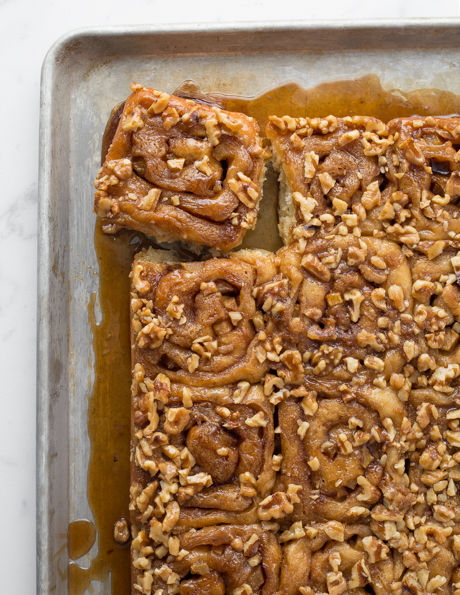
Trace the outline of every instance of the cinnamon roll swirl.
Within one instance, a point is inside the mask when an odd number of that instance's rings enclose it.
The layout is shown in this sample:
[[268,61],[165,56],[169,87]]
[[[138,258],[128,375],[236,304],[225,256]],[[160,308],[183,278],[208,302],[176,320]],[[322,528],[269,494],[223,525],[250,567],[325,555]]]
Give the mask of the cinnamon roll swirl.
[[398,565],[388,547],[373,535],[369,527],[362,524],[343,525],[337,521],[328,523],[309,525],[297,532],[297,537],[291,529],[281,536],[281,541],[288,540],[283,547],[283,556],[280,579],[280,595],[310,595],[325,593],[336,595],[346,593],[361,595],[371,592],[377,595],[387,595],[392,585],[399,581]]
[[301,486],[297,493],[299,501],[293,505],[293,511],[284,522],[300,521],[307,524],[316,521],[338,521],[342,523],[367,522],[370,510],[384,498],[388,506],[403,511],[415,500],[404,482],[400,468],[404,469],[399,440],[405,413],[404,407],[392,389],[379,389],[368,386],[347,395],[333,392],[329,394],[297,389],[291,390],[290,396],[281,402],[278,409],[282,459],[280,476],[275,487],[282,492],[290,485]]
[[380,219],[384,224],[387,237],[401,242],[413,247],[420,241],[434,241],[456,237],[460,232],[459,207],[460,183],[460,158],[457,152],[460,148],[460,118],[434,118],[430,116],[426,118],[417,117],[396,119],[387,124],[388,132],[394,141],[386,150],[384,171],[389,183],[382,195]]
[[261,386],[243,382],[238,385],[215,388],[197,388],[171,383],[168,377],[160,372],[153,380],[147,377],[141,364],[136,364],[133,373],[133,441],[134,455],[132,465],[132,521],[139,526],[163,515],[174,497],[177,510],[176,527],[199,527],[221,523],[245,524],[258,521],[256,504],[270,492],[275,480],[273,405],[265,399]]
[[[155,250],[137,255],[132,272],[132,331],[133,361],[143,365],[149,378],[163,371],[173,382],[185,382],[191,386],[216,386],[241,381],[258,382],[268,368],[268,363],[261,362],[259,344],[254,321],[257,316],[257,310],[253,292],[274,267],[274,257],[245,251],[228,259],[213,259],[202,262],[169,264],[155,262]],[[251,259],[258,268],[250,264]]]
[[318,230],[329,233],[338,231],[339,226],[349,231],[359,227],[371,232],[372,211],[380,203],[381,187],[385,181],[380,165],[384,153],[391,141],[387,137],[386,126],[376,118],[358,116],[342,118],[331,116],[323,119],[297,118],[272,116],[265,131],[272,144],[275,167],[281,171],[280,233],[286,244],[302,237],[310,237]]
[[139,531],[132,543],[133,577],[133,592],[148,595],[155,593],[167,593],[185,595],[223,595],[227,594],[242,595],[273,595],[278,592],[281,550],[274,534],[266,530],[259,524],[250,524],[245,526],[215,526],[187,532],[180,535],[164,538],[154,531]]
[[247,230],[252,228],[256,221],[263,177],[263,151],[257,123],[254,119],[239,113],[233,113],[138,85],[132,85],[133,94],[126,100],[115,135],[95,183],[96,190],[94,211],[102,218],[102,230],[107,233],[115,233],[123,228],[139,230],[162,241],[184,240],[228,250],[240,244]]
[[[303,366],[306,380],[313,389],[328,380],[348,381],[355,385],[374,381],[383,387],[394,373],[399,373],[408,362],[406,352],[414,346],[412,310],[413,304],[410,270],[406,258],[395,243],[368,237],[357,238],[350,236],[332,236],[328,239],[312,238],[306,242],[300,240],[279,252],[280,274],[268,287],[278,294],[271,299],[277,306],[266,313],[267,324],[280,339],[283,351],[297,352]],[[260,286],[257,291],[259,303],[266,299],[266,286]]]

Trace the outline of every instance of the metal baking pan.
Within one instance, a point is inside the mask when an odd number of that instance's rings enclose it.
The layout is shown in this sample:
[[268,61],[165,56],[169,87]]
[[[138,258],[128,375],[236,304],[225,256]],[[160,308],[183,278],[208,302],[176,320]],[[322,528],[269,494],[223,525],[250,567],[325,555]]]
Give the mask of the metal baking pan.
[[[87,475],[90,447],[86,422],[94,377],[94,356],[87,305],[98,290],[98,265],[94,249],[93,180],[99,166],[101,136],[111,108],[127,96],[132,80],[170,92],[185,79],[195,79],[204,90],[252,96],[287,81],[294,81],[308,88],[321,82],[355,78],[372,73],[379,77],[384,88],[411,91],[422,88],[435,88],[460,94],[460,20],[439,20],[312,23],[201,25],[95,28],[73,32],[60,39],[49,51],[43,66],[41,93],[38,324],[38,440],[37,451],[38,595],[68,593],[68,567],[67,534],[69,523],[77,519],[93,519],[87,497]],[[93,581],[91,586],[95,595],[112,593],[108,575],[104,581]],[[88,567],[97,553],[97,544],[77,562],[82,567]]]

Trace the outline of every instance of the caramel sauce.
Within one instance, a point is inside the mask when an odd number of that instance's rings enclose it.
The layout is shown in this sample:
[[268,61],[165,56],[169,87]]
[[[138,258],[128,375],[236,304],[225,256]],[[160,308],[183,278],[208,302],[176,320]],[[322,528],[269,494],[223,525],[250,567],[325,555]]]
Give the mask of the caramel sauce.
[[270,115],[300,117],[325,117],[332,114],[338,117],[358,115],[373,116],[385,122],[397,117],[460,114],[460,96],[448,91],[433,89],[425,89],[407,92],[397,89],[384,90],[377,75],[370,74],[357,79],[322,83],[308,90],[292,81],[270,90],[254,98],[247,98],[239,96],[230,96],[214,93],[202,94],[194,81],[185,81],[174,93],[198,100],[203,97],[207,103],[214,103],[227,110],[241,112],[254,117],[258,122],[263,135]]
[[96,537],[96,529],[93,523],[85,519],[72,521],[68,526],[67,544],[69,556],[72,560],[77,560],[89,552],[95,541]]
[[102,321],[97,325],[95,315],[95,293],[89,306],[89,317],[93,332],[93,345],[96,356],[94,385],[88,412],[88,429],[91,442],[91,455],[88,472],[88,498],[96,524],[98,554],[87,570],[75,564],[69,566],[69,595],[83,595],[86,589],[91,590],[91,580],[107,581],[111,572],[112,595],[125,595],[130,592],[129,547],[118,544],[114,539],[114,523],[122,517],[129,518],[128,504],[129,490],[130,396],[129,285],[129,272],[135,249],[151,244],[134,232],[123,232],[116,236],[103,235],[98,220],[95,233],[95,247],[99,263],[100,275],[99,301],[102,313]]
[[[95,381],[89,404],[88,427],[91,444],[91,455],[88,472],[88,498],[97,529],[97,555],[87,570],[72,562],[69,566],[69,594],[83,595],[85,590],[92,591],[91,581],[106,581],[111,573],[112,595],[127,595],[130,591],[130,556],[128,547],[117,544],[113,537],[114,523],[122,517],[129,518],[128,508],[129,490],[130,414],[129,273],[134,254],[145,246],[159,247],[154,241],[137,232],[123,231],[115,236],[103,235],[99,221],[96,225],[94,241],[99,264],[101,323],[96,324],[95,310],[96,294],[92,298],[89,308],[89,319],[92,327],[95,358]],[[460,113],[460,97],[450,92],[430,89],[410,92],[383,89],[377,76],[369,75],[359,79],[324,83],[310,89],[305,89],[295,83],[288,83],[253,98],[215,94],[202,94],[193,82],[187,81],[175,93],[197,100],[217,105],[232,111],[239,111],[257,118],[263,135],[270,114],[314,117],[360,115],[374,116],[386,122],[393,118],[414,115],[445,115]],[[247,233],[240,248],[262,248],[275,251],[282,245],[278,234],[276,210],[277,192],[277,175],[269,169],[257,227]],[[69,527],[69,554],[76,560],[91,548],[88,527],[72,522]],[[104,136],[103,158],[113,137],[122,109],[120,104],[114,108]],[[177,250],[183,259],[197,258],[184,249]]]

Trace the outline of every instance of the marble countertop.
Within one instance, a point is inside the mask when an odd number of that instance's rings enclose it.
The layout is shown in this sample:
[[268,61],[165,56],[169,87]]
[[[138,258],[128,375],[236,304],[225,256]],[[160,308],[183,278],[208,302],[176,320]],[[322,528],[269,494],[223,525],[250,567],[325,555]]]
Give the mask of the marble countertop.
[[2,94],[0,100],[2,119],[3,140],[0,146],[2,181],[2,207],[0,211],[0,330],[1,334],[0,465],[0,507],[2,523],[0,570],[1,592],[28,595],[35,592],[35,534],[36,368],[37,192],[40,70],[45,54],[54,41],[69,30],[81,27],[155,23],[220,22],[243,20],[247,22],[288,20],[329,19],[333,16],[338,19],[436,17],[460,17],[459,0],[388,0],[384,3],[374,3],[367,0],[324,0],[320,3],[307,0],[289,0],[281,5],[269,0],[233,0],[231,6],[207,0],[176,0],[173,4],[154,0],[139,0],[133,5],[121,0],[81,0],[75,3],[68,0],[0,0],[0,34]]

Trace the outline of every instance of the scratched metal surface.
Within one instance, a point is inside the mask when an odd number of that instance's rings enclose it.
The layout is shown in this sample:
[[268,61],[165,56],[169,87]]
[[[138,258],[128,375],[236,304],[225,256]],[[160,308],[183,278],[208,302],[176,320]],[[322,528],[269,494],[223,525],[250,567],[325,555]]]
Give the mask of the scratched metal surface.
[[[422,88],[435,88],[460,93],[460,20],[439,21],[335,23],[290,23],[251,25],[198,25],[87,29],[68,34],[51,48],[43,65],[41,101],[38,366],[37,398],[38,434],[37,460],[38,595],[68,593],[65,573],[68,562],[66,535],[69,521],[93,517],[86,498],[90,446],[86,424],[88,403],[91,393],[94,357],[88,314],[90,295],[98,291],[98,267],[93,245],[94,224],[92,183],[99,166],[101,137],[111,108],[127,96],[132,80],[170,92],[186,79],[194,79],[203,90],[251,96],[287,81],[295,81],[308,88],[321,82],[352,78],[372,73],[377,74],[384,88],[399,88],[409,91]],[[110,584],[93,583],[94,595],[110,595]],[[85,568],[96,551],[92,550],[77,562]]]

